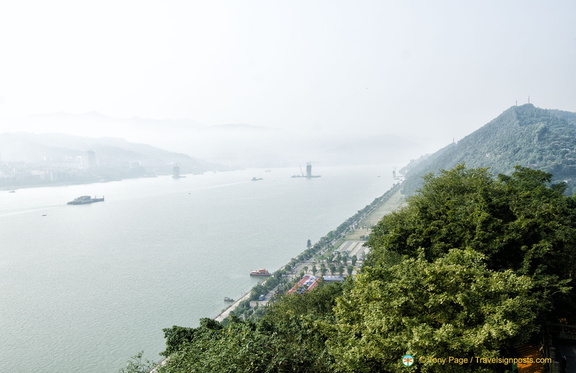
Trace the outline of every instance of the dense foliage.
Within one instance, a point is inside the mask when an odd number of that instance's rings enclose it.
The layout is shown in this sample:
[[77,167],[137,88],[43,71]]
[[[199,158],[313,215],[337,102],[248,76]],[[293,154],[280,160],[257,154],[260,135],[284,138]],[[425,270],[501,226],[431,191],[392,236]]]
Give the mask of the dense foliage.
[[[337,313],[337,335],[329,340],[330,351],[338,362],[340,370],[350,372],[375,372],[398,371],[403,368],[400,357],[408,353],[418,358],[430,356],[447,357],[468,357],[472,356],[497,357],[507,342],[525,342],[537,328],[535,321],[538,311],[544,306],[533,293],[535,285],[530,277],[517,275],[511,270],[500,272],[487,269],[483,255],[473,250],[452,249],[446,255],[431,262],[424,259],[424,253],[418,257],[405,259],[395,265],[367,269],[358,279],[353,289],[338,300]],[[447,367],[434,364],[419,364],[408,371],[414,371],[423,367],[436,371],[446,371]],[[467,363],[464,371],[471,371],[485,367]]]
[[443,171],[440,177],[435,178],[430,175],[426,178],[427,183],[418,195],[412,197],[408,206],[383,218],[374,230],[368,245],[378,250],[391,250],[402,254],[415,255],[420,247],[425,247],[427,260],[446,253],[448,249],[469,247],[487,255],[491,267],[498,270],[508,268],[531,274],[541,271],[546,273],[563,273],[564,276],[573,271],[576,264],[572,255],[576,239],[571,233],[576,225],[575,200],[563,196],[564,185],[560,184],[547,187],[552,175],[539,171],[520,167],[510,176],[500,175],[497,180],[493,179],[486,169],[466,169],[462,164],[450,171]]
[[572,277],[576,270],[576,233],[576,199],[563,196],[564,184],[548,185],[552,176],[541,171],[518,167],[511,176],[500,175],[494,180],[486,169],[466,169],[462,164],[450,171],[443,171],[439,177],[427,176],[425,185],[417,196],[412,197],[408,206],[383,218],[375,228],[369,242],[375,252],[370,261],[370,265],[383,265],[384,251],[391,251],[410,256],[417,256],[420,248],[424,248],[424,255],[427,260],[433,260],[445,254],[452,248],[470,248],[485,255],[488,268],[496,270],[511,269],[522,275],[530,275],[537,283],[536,291],[545,299],[552,297],[559,302],[567,297],[562,296],[563,285]]
[[[570,318],[574,313],[572,302],[575,298],[570,286],[576,269],[576,200],[563,195],[564,185],[549,185],[551,174],[520,167],[510,176],[501,175],[495,180],[486,169],[468,169],[460,165],[435,177],[429,175],[420,193],[411,198],[406,207],[383,218],[375,228],[369,242],[373,251],[354,287],[340,298],[336,310],[338,335],[329,341],[333,354],[343,370],[352,372],[393,371],[401,365],[398,357],[406,353],[416,356],[501,356],[518,344],[529,340],[543,322]],[[452,367],[454,371],[487,370],[496,367],[467,365],[466,368]],[[428,371],[443,371],[440,365],[419,365],[417,369]]]
[[335,298],[342,293],[341,284],[325,284],[314,291],[300,295],[287,296],[275,303],[261,319],[254,321],[243,321],[238,318],[232,318],[226,326],[209,319],[203,319],[200,326],[196,328],[175,327],[164,330],[167,341],[166,355],[171,355],[168,363],[158,371],[162,373],[221,372],[332,372],[333,359],[325,347],[326,333],[323,325],[332,323]]

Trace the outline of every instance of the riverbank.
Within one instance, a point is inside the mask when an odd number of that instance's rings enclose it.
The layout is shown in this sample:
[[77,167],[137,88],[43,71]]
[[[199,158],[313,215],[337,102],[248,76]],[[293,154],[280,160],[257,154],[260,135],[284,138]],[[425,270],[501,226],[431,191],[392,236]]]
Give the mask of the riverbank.
[[[361,267],[369,249],[363,245],[366,241],[373,227],[386,215],[402,207],[406,197],[402,194],[400,184],[396,184],[382,196],[342,224],[334,231],[330,232],[312,247],[307,250],[312,250],[319,245],[314,255],[306,255],[306,250],[290,262],[276,271],[272,277],[256,286],[249,292],[245,294],[217,316],[215,320],[221,322],[232,314],[245,317],[252,314],[270,301],[280,289],[285,290],[289,288],[303,276],[307,274],[316,275],[317,271],[324,275],[329,269],[333,276],[337,272],[343,276],[343,267],[341,263],[338,269],[335,265],[330,265],[333,257],[337,256],[340,264],[340,258],[346,257],[345,264],[349,258],[353,264],[351,270],[347,264],[346,269],[349,276],[357,272]],[[264,301],[256,301],[255,298],[264,295]],[[269,279],[273,279],[273,286],[266,286]],[[234,312],[240,308],[242,312]]]
[[240,303],[249,299],[251,294],[250,292],[245,293],[242,297],[238,299],[233,303],[226,309],[219,314],[215,319],[216,321],[221,322],[230,315],[230,313],[236,309],[240,304]]

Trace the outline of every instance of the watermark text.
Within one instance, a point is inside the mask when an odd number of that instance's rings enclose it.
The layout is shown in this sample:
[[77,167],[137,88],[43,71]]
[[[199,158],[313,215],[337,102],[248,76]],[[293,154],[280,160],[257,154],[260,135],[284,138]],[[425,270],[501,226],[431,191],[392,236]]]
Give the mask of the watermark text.
[[476,356],[464,357],[447,356],[449,357],[426,356],[422,356],[414,360],[421,364],[433,365],[434,364],[444,365],[453,364],[463,365],[472,364],[502,364],[506,365],[513,364],[548,364],[553,362],[553,358],[515,357],[517,358],[497,357],[480,357]]

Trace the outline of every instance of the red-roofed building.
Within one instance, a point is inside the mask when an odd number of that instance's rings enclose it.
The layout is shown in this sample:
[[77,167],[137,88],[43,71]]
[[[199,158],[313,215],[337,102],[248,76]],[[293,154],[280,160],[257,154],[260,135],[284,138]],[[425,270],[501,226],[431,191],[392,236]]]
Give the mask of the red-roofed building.
[[318,286],[321,279],[322,278],[318,276],[314,276],[306,275],[293,287],[287,292],[287,294],[291,294],[296,293],[301,294],[311,290]]

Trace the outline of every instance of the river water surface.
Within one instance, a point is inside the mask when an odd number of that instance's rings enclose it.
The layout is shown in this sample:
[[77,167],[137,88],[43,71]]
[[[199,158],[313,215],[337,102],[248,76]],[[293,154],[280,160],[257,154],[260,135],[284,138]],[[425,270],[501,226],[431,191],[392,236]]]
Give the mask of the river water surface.
[[[130,357],[144,349],[146,359],[157,360],[164,347],[163,328],[174,326],[197,326],[200,317],[214,317],[227,305],[222,301],[225,296],[236,298],[250,290],[257,280],[248,276],[251,269],[264,268],[274,271],[304,250],[308,239],[316,241],[390,188],[393,182],[391,166],[367,166],[363,167],[318,167],[313,171],[323,177],[313,179],[291,178],[299,169],[248,170],[188,176],[179,180],[163,177],[74,186],[21,189],[13,193],[0,191],[0,370],[8,372],[79,372],[88,373],[117,372]],[[86,194],[106,197],[106,202],[70,207],[66,202]],[[261,181],[251,181],[252,177],[260,177]]]

